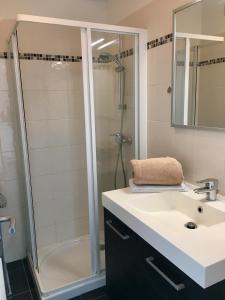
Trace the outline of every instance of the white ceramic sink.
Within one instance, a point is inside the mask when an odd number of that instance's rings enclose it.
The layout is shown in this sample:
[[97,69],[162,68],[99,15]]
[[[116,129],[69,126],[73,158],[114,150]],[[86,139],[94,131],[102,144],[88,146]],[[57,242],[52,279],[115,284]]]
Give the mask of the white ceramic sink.
[[[191,190],[187,192],[170,192],[143,194],[132,193],[128,187],[124,189],[116,190],[103,193],[103,206],[117,217],[140,236],[202,287],[206,288],[220,281],[225,279],[225,198],[218,194],[218,201],[210,201],[204,202],[205,195],[198,195]],[[191,221],[197,224],[197,228],[193,230],[186,228],[184,224]]]
[[208,227],[225,221],[225,212],[221,211],[202,202],[188,196],[184,193],[174,192],[163,192],[165,193],[160,193],[148,195],[144,197],[139,197],[127,200],[127,205],[131,207],[144,214],[148,214],[151,219],[156,222],[159,221],[161,225],[165,224],[168,228],[176,226],[177,227],[181,225],[183,229],[185,223],[189,222],[193,222],[197,224],[197,228]]

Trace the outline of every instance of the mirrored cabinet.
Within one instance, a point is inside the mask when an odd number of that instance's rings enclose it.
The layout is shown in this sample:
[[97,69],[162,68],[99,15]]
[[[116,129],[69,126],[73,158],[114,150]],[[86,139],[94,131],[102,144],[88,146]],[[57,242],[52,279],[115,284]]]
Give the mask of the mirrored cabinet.
[[173,79],[172,102],[172,126],[195,127],[218,128],[225,128],[225,1],[217,0],[198,0],[175,10],[173,15],[174,21],[174,28],[173,32],[174,36],[173,45]]

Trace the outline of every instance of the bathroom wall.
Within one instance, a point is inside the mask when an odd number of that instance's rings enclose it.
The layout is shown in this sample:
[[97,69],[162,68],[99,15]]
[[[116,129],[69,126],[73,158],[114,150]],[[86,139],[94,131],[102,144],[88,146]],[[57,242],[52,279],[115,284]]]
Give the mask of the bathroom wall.
[[118,0],[108,0],[108,20],[106,20],[110,23],[117,23],[123,19],[141,8],[145,6],[153,0],[122,0],[124,1]]
[[[224,113],[225,107],[224,103],[225,81],[225,73],[224,60],[225,42],[212,42],[206,46],[200,47],[199,56],[199,61],[203,63],[198,68],[199,85],[198,88],[198,103],[199,107],[198,114],[198,123],[201,125],[225,128],[225,122]],[[216,35],[225,37],[224,28],[225,24],[224,9],[224,3],[218,0],[214,1],[205,1],[202,10],[202,30],[204,34]]]
[[[82,235],[88,234],[88,212],[87,183],[85,133],[83,92],[82,75],[81,50],[80,33],[79,29],[58,26],[40,25],[45,34],[36,38],[36,46],[33,42],[33,33],[41,28],[37,24],[34,31],[27,30],[28,26],[19,27],[18,37],[20,52],[24,54],[20,61],[27,130],[32,188],[34,203],[34,211],[38,248],[40,248],[67,240],[74,239]],[[59,40],[62,35],[64,38],[60,48],[52,48]],[[57,55],[62,55],[62,61],[57,60]],[[52,55],[50,61],[46,55]],[[37,54],[43,55],[37,59]],[[25,53],[30,53],[28,58]],[[73,62],[72,53],[75,58]]]
[[[219,179],[219,185],[220,191],[223,195],[225,191],[224,181],[225,177],[225,131],[172,128],[170,125],[171,95],[167,93],[167,89],[171,84],[171,70],[172,42],[167,43],[148,50],[148,156],[150,157],[171,155],[177,158],[183,164],[185,179],[191,182],[208,177],[215,177]],[[153,2],[123,20],[120,24],[124,25],[133,26],[144,27],[148,29],[148,41],[153,40],[172,32],[172,10],[190,1],[180,0],[154,0]]]
[[[110,190],[114,188],[114,178],[118,149],[118,145],[115,140],[115,136],[111,135],[120,132],[122,110],[118,108],[120,101],[119,82],[120,76],[125,75],[125,82],[124,99],[126,107],[124,111],[123,131],[124,137],[134,137],[134,88],[133,84],[134,74],[133,70],[134,56],[124,52],[126,50],[133,46],[134,42],[133,36],[125,36],[129,43],[125,42],[125,37],[117,34],[102,33],[96,32],[93,35],[93,41],[103,36],[106,40],[110,35],[110,40],[119,39],[120,43],[106,49],[108,53],[115,54],[121,53],[121,64],[125,67],[124,72],[116,72],[116,66],[115,62],[101,63],[94,63],[93,68],[95,107],[96,133],[98,183],[101,231],[103,228],[103,210],[101,202],[101,195],[102,191]],[[123,145],[123,159],[126,172],[129,172],[128,179],[130,176],[130,161],[134,156],[134,142]],[[120,188],[124,186],[124,180],[122,170],[121,161],[119,160],[117,176],[117,188]],[[93,54],[96,58],[100,52],[94,48]]]
[[7,199],[7,208],[0,208],[0,216],[14,216],[16,219],[16,235],[9,235],[8,232],[9,223],[3,224],[3,236],[6,259],[7,261],[11,261],[17,258],[24,257],[25,253],[25,244],[24,209],[24,193],[21,180],[21,170],[19,156],[20,154],[17,136],[17,131],[16,118],[14,112],[14,106],[11,101],[10,85],[13,80],[8,71],[7,65],[8,61],[5,59],[0,58],[0,137],[0,191]]
[[[40,0],[41,1],[29,0],[19,0],[15,1],[1,0],[0,23],[0,51],[7,51],[7,42],[15,24],[16,14],[27,14],[41,16],[79,20],[85,21],[105,23],[107,19],[108,13],[107,9],[108,5],[107,0],[67,0],[55,2],[55,0],[50,0],[46,1]],[[43,32],[38,33],[43,35]]]
[[[198,67],[198,107],[198,123],[202,126],[209,126],[223,128],[225,127],[225,120],[224,116],[225,106],[224,102],[225,84],[225,70],[224,57],[225,43],[223,42],[221,43],[213,43],[206,47],[200,48],[199,61],[203,63]],[[220,34],[221,36],[225,36],[225,34]],[[218,60],[217,64],[214,62]]]

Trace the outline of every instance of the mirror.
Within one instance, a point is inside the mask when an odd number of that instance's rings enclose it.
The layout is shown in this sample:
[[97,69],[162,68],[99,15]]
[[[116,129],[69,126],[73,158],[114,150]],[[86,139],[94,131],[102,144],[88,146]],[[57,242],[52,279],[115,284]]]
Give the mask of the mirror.
[[174,22],[173,59],[173,78],[172,101],[172,126],[219,128],[225,128],[225,0],[198,0],[175,10],[174,13]]

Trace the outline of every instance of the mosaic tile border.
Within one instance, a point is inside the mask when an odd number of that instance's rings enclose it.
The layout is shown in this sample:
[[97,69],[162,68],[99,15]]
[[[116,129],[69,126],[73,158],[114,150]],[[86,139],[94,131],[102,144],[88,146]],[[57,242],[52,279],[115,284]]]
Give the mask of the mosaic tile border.
[[[210,66],[208,65],[213,65],[221,63],[225,63],[225,57],[221,57],[221,58],[212,59],[199,62],[197,66],[199,67]],[[184,62],[182,61],[177,61],[176,65],[179,66],[183,67],[184,66]],[[192,62],[190,62],[190,67],[193,67],[194,65],[194,63]]]
[[[34,53],[19,53],[19,58],[25,60],[38,60],[49,61],[70,62],[79,62],[83,61],[81,56],[77,56],[59,55],[44,54]],[[166,35],[150,41],[147,44],[147,50],[150,50],[157,47],[164,45],[173,41],[173,33],[170,33]],[[212,65],[220,63],[225,63],[225,57],[220,57],[222,58],[218,58],[202,61],[198,63],[198,67],[200,67]],[[120,58],[120,59],[128,57],[133,55],[134,54],[134,50],[135,49],[131,48],[127,50],[122,52],[118,55],[116,56]],[[106,63],[110,62],[110,60],[108,61],[102,60],[98,58],[94,57],[93,60],[94,63]],[[8,53],[6,52],[0,52],[0,59],[7,59],[8,57]],[[183,66],[183,62],[177,62],[178,67],[179,66]],[[193,66],[192,62],[190,65]]]
[[8,55],[7,52],[0,52],[0,58],[3,59],[7,59]]
[[147,49],[150,50],[150,49],[158,47],[171,42],[173,41],[173,34],[171,33],[169,34],[168,34],[164,36],[158,38],[148,42],[147,45]]
[[[20,59],[29,60],[37,60],[52,61],[73,62],[81,62],[83,57],[79,56],[57,55],[46,54],[32,53],[19,53],[19,57]],[[171,42],[172,42],[172,33],[151,41],[147,43],[147,48],[148,50],[165,44]],[[125,58],[130,56],[134,54],[134,50],[135,49],[131,48],[122,52],[118,55],[121,58]],[[0,52],[0,58],[8,59],[8,53],[6,52]],[[93,61],[97,63],[102,63],[107,62],[97,58],[93,58]]]
[[198,65],[199,67],[213,65],[221,63],[225,63],[225,57],[221,57],[219,58],[207,60],[201,62],[200,61]]
[[[54,55],[50,54],[32,53],[19,53],[19,59],[28,60],[35,60],[52,61],[71,62],[80,62],[82,61],[82,57],[81,56],[65,55]],[[133,55],[133,48],[132,48],[122,52],[118,55],[120,58],[124,58]],[[109,61],[102,60],[94,57],[93,60],[93,62],[100,63],[106,63]],[[7,59],[8,57],[8,53],[6,52],[0,52],[0,58]]]
[[33,53],[19,53],[19,58],[25,60],[35,60],[52,61],[70,62],[81,62],[82,58],[81,56],[75,56],[61,55],[57,55]]

